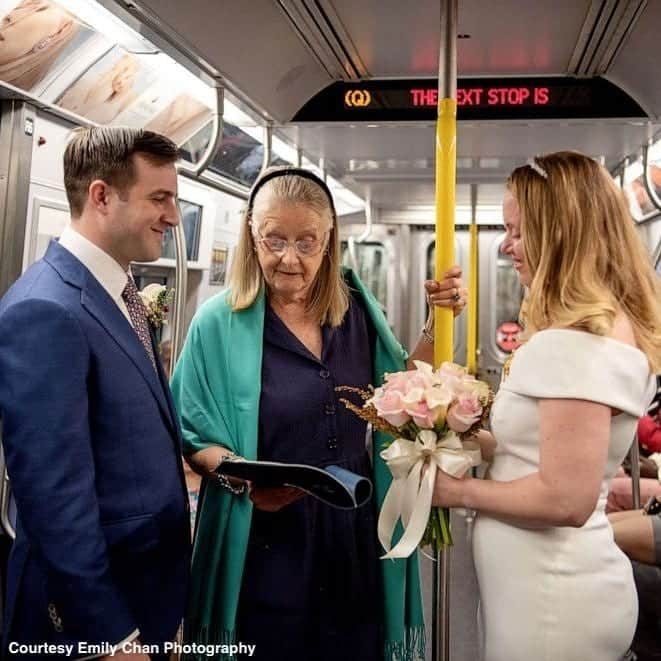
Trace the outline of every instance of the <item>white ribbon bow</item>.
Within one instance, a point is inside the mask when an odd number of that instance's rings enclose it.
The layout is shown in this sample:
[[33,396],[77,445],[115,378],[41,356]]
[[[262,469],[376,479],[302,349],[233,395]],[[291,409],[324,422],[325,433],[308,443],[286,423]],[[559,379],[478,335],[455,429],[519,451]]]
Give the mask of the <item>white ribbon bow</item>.
[[[381,559],[409,557],[419,544],[428,523],[437,467],[455,477],[461,477],[468,469],[481,463],[480,445],[471,441],[462,442],[454,432],[450,432],[439,441],[436,433],[431,430],[421,430],[414,441],[399,438],[379,454],[386,462],[393,476],[393,480],[383,502],[378,522],[378,538],[387,553]],[[391,549],[391,541],[397,522],[401,518],[404,528],[404,533],[395,547]],[[427,462],[429,467],[421,481],[422,469]]]

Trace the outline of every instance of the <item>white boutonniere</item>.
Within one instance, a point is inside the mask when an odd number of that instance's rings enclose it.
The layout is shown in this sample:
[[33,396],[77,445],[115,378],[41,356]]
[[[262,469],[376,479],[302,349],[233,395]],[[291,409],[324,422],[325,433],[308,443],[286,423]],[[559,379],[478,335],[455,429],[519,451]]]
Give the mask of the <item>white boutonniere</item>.
[[152,327],[156,330],[167,324],[166,316],[169,311],[169,306],[172,301],[174,293],[174,289],[169,289],[163,285],[155,284],[149,284],[139,292],[140,297],[145,307],[148,321]]

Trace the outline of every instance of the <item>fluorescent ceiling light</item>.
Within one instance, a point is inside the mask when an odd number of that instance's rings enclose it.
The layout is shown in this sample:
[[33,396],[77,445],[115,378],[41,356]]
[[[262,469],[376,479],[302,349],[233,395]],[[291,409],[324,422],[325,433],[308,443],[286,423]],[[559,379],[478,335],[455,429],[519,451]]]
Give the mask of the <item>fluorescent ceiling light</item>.
[[302,167],[311,171],[315,174],[321,178],[323,178],[324,175],[320,167],[307,158],[308,157],[302,156]]
[[249,126],[241,125],[240,129],[247,134],[257,141],[258,143],[263,144],[264,142],[264,131],[263,127],[259,126]]
[[[476,219],[479,224],[498,224],[502,223],[502,210],[500,205],[478,205],[476,208]],[[457,205],[455,211],[455,224],[471,224],[472,220],[472,211],[470,205]]]
[[333,196],[338,216],[361,211],[365,208],[365,201],[344,186],[332,176],[328,176],[326,182]]
[[297,150],[276,136],[272,136],[272,149],[274,154],[291,164],[295,165],[297,161]]
[[492,169],[499,168],[501,164],[501,159],[497,158],[483,157],[479,159],[479,167],[486,169]]
[[215,93],[213,88],[205,83],[165,53],[160,52],[154,55],[144,56],[147,62],[153,62],[156,69],[163,74],[157,79],[164,94],[175,96],[185,92],[204,105],[212,109],[216,107]]
[[[256,127],[257,123],[252,118],[229,99],[225,93],[223,113],[223,119],[229,123],[245,130],[245,127]],[[263,140],[260,137],[260,142]]]

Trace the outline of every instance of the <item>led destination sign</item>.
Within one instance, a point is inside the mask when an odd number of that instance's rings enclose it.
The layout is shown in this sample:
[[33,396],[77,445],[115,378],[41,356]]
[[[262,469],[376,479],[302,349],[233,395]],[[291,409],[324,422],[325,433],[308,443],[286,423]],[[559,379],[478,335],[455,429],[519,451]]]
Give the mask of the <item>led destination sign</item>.
[[[458,88],[457,93],[457,107],[468,106],[514,107],[523,105],[542,106],[548,106],[551,101],[550,87],[544,86],[527,87],[518,86],[514,87],[478,87]],[[413,88],[409,90],[411,97],[411,103],[413,107],[431,107],[436,108],[438,101],[438,90],[434,88]]]
[[[601,78],[581,79],[548,77],[544,78],[464,79],[459,81],[457,92],[458,120],[505,119],[541,119],[627,117],[644,117],[645,113],[635,101],[615,85]],[[292,121],[339,121],[344,122],[367,121],[434,121],[437,113],[438,93],[435,79],[371,81],[360,83],[334,83],[315,96],[298,112]]]

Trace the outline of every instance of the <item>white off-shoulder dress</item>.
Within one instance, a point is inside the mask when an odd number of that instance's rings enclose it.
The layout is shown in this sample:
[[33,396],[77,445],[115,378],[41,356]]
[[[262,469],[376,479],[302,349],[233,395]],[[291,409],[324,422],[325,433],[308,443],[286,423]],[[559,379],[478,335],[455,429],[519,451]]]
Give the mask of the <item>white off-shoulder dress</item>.
[[538,401],[543,398],[578,399],[602,403],[622,412],[612,417],[608,459],[596,508],[584,526],[533,529],[516,526],[479,513],[473,535],[473,553],[480,590],[484,661],[619,661],[631,643],[637,619],[637,599],[630,562],[614,543],[612,530],[604,512],[609,485],[631,444],[639,417],[643,415],[653,395],[655,382],[644,354],[634,347],[612,339],[578,331],[553,329],[537,332],[515,354],[509,375],[502,383],[492,409],[491,428],[498,445],[488,477],[496,481],[511,481],[539,470],[539,432]]

